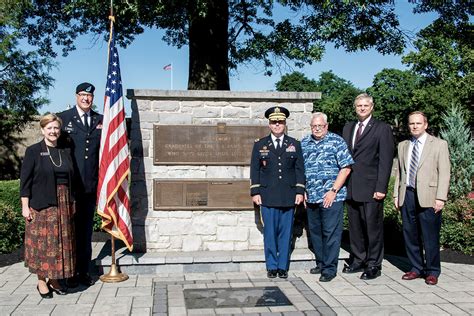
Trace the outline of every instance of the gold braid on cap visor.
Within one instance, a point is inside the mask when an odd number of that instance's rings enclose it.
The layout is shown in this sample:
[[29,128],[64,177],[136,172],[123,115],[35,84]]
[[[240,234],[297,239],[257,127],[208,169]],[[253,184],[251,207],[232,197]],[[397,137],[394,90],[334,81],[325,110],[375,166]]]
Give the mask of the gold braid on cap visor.
[[274,121],[286,120],[286,115],[284,113],[280,112],[275,112],[269,115],[269,120]]

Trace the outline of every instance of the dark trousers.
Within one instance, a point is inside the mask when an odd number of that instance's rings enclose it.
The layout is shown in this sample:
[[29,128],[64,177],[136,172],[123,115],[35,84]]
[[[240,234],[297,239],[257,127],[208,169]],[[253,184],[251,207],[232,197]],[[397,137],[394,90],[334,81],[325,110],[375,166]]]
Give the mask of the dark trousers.
[[362,265],[368,267],[376,267],[381,268],[384,252],[383,223],[383,202],[373,201],[375,202],[358,202],[351,200],[347,200],[347,206],[349,226],[350,242],[350,247],[354,265]]
[[316,257],[316,263],[321,269],[321,274],[332,275],[337,275],[337,267],[340,249],[343,226],[343,202],[334,202],[330,208],[324,208],[322,203],[314,204],[308,203],[307,211],[310,236]]
[[412,271],[419,274],[432,275],[438,277],[441,271],[440,258],[440,246],[439,246],[441,222],[441,212],[435,213],[433,208],[424,208],[420,207],[415,191],[407,189],[404,203],[401,208],[403,227],[403,232],[405,243],[406,252],[409,260],[412,265]]
[[76,235],[76,269],[78,274],[82,274],[89,273],[89,269],[92,253],[92,248],[91,241],[93,226],[93,219],[96,208],[96,193],[87,193],[85,194],[77,194],[76,199],[75,231]]
[[288,270],[290,258],[290,249],[294,215],[294,208],[274,208],[262,206],[261,209],[261,213],[263,218],[264,230],[264,250],[267,270],[273,270],[277,269]]

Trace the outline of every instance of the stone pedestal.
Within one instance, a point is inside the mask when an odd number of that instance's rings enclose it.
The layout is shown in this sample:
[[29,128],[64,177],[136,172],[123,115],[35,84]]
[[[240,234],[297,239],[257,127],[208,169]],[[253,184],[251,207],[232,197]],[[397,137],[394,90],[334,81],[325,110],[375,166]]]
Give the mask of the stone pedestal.
[[[267,125],[268,121],[264,116],[265,109],[277,105],[287,107],[291,113],[287,122],[288,134],[299,139],[310,132],[309,124],[314,100],[321,98],[319,93],[273,92],[190,91],[150,90],[127,90],[127,97],[132,100],[131,139],[131,201],[133,224],[134,246],[137,251],[217,251],[256,250],[264,248],[259,214],[253,210],[203,210],[198,208],[191,210],[153,210],[153,179],[249,179],[249,165],[154,165],[153,153],[160,148],[153,148],[153,132],[154,124],[167,125],[216,125],[223,122],[227,125]],[[296,242],[296,247],[308,247],[305,238],[301,238]]]

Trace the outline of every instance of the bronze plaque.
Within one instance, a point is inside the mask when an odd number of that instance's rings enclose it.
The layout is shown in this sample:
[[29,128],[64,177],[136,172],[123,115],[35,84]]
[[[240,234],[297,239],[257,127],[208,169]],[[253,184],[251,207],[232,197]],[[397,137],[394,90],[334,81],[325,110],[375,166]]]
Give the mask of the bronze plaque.
[[154,210],[240,210],[253,209],[253,204],[249,193],[250,181],[246,179],[178,179],[174,180],[166,179],[154,179]]
[[223,123],[216,125],[154,125],[154,165],[166,164],[183,165],[249,165],[250,163],[252,149],[255,139],[263,137],[269,134],[269,130],[267,126],[244,125],[234,126],[229,126]]

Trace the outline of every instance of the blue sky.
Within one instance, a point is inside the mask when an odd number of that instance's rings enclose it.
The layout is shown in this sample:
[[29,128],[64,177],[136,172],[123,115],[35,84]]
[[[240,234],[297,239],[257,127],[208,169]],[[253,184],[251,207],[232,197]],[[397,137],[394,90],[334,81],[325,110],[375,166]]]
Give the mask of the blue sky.
[[[188,75],[188,47],[185,46],[179,50],[164,43],[161,39],[163,34],[162,30],[150,29],[136,37],[135,41],[125,49],[119,47],[120,63],[124,90],[129,89],[170,89],[171,83],[171,71],[166,71],[162,68],[168,64],[173,63],[173,90],[186,90]],[[65,57],[59,57],[55,60],[58,66],[49,73],[55,80],[54,86],[45,94],[51,102],[39,110],[41,113],[62,111],[69,105],[75,105],[75,87],[80,83],[85,81],[93,83],[96,87],[95,97],[94,101],[98,110],[102,113],[107,61],[107,43],[90,35],[86,35],[79,38],[76,43],[77,49]],[[385,68],[406,69],[401,63],[401,56],[387,55],[382,55],[372,50],[355,53],[347,53],[342,50],[337,50],[329,44],[321,62],[306,66],[302,69],[293,69],[302,72],[309,78],[316,80],[321,72],[331,70],[338,76],[350,81],[356,86],[363,89],[371,86],[374,75]],[[275,90],[275,83],[280,80],[282,74],[275,70],[272,77],[264,76],[261,66],[256,65],[240,66],[230,79],[231,91],[268,91]],[[411,11],[413,6],[404,1],[399,1],[397,5],[397,13],[400,18],[402,29],[411,31],[415,33],[430,23],[437,16],[433,14],[413,15]],[[126,99],[126,115],[130,116],[130,101]],[[286,13],[280,13],[281,17]]]

